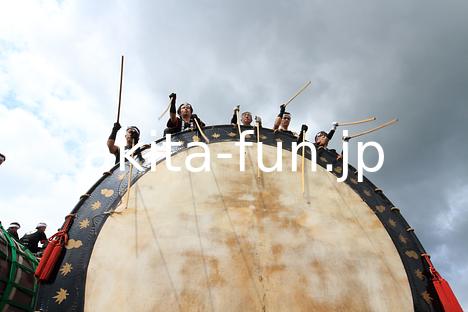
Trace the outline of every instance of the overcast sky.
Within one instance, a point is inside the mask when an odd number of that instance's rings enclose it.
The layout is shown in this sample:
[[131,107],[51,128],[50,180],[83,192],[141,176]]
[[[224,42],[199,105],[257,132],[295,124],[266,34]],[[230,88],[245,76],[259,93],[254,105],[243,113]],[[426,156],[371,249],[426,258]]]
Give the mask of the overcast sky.
[[[33,229],[38,221],[49,223],[48,235],[52,235],[83,193],[113,164],[114,158],[108,152],[105,144],[116,115],[121,53],[126,56],[121,124],[140,126],[144,142],[150,141],[150,129],[162,132],[165,123],[156,119],[167,104],[169,92],[177,92],[178,100],[191,102],[199,116],[208,124],[224,124],[229,121],[233,106],[240,104],[242,108],[262,116],[265,126],[271,127],[279,106],[309,79],[313,84],[289,106],[293,116],[292,128],[297,129],[305,122],[313,132],[328,128],[332,121],[358,119],[375,115],[380,123],[398,116],[399,124],[364,138],[378,141],[385,150],[385,166],[377,173],[367,175],[400,209],[432,257],[437,268],[450,283],[463,306],[468,309],[468,141],[468,2],[460,0],[436,1],[325,1],[321,0],[245,1],[12,1],[0,0],[0,153],[6,154],[7,160],[0,168],[0,219],[4,225],[12,221],[21,222],[20,234]],[[338,149],[341,141],[336,137],[331,145]],[[358,131],[372,126],[366,125],[350,131]]]

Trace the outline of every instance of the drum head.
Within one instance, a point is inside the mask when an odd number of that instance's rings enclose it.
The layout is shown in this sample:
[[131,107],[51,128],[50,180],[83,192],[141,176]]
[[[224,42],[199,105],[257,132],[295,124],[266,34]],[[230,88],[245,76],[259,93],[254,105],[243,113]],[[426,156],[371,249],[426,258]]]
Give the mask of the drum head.
[[[75,209],[77,217],[70,231],[70,240],[55,280],[51,284],[41,286],[39,302],[41,307],[54,311],[69,309],[92,311],[110,310],[117,311],[206,311],[411,311],[435,311],[438,307],[420,256],[423,249],[398,210],[369,180],[359,183],[351,165],[348,179],[343,183],[336,182],[343,170],[341,161],[336,162],[336,155],[327,150],[318,150],[317,171],[311,172],[311,152],[306,153],[303,193],[300,155],[290,153],[294,137],[262,129],[263,155],[265,166],[273,166],[277,157],[276,143],[281,140],[282,172],[258,172],[256,136],[252,136],[253,146],[246,149],[246,167],[244,172],[239,170],[239,148],[232,143],[239,139],[230,125],[207,128],[211,158],[209,172],[188,172],[185,161],[203,151],[200,147],[188,149],[184,146],[173,152],[172,164],[181,168],[179,172],[169,171],[163,158],[154,171],[138,172],[132,170],[132,185],[127,192],[129,166],[124,173],[117,170],[105,174],[79,203]],[[180,134],[173,139],[186,142],[200,139],[192,132]],[[203,158],[193,158],[193,167],[201,166]],[[292,170],[293,156],[299,164],[297,173]],[[221,153],[233,155],[231,159],[221,159],[216,156]],[[325,169],[328,164],[333,164],[331,173]]]

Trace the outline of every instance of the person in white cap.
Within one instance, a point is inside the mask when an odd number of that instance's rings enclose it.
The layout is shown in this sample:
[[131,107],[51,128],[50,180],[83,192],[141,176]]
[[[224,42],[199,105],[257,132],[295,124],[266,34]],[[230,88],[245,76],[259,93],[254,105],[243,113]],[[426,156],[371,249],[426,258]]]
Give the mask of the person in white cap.
[[[47,227],[46,223],[40,222],[36,227],[36,231],[33,231],[26,234],[21,238],[20,242],[26,247],[33,253],[37,253],[43,249],[47,244],[47,237],[45,233],[46,227]],[[42,248],[38,247],[40,242],[42,244]]]
[[[246,111],[242,113],[241,116],[240,124],[246,126],[251,126],[251,124],[253,120],[252,115],[250,112]],[[236,125],[238,121],[237,120],[237,114],[239,111],[239,106],[234,107],[234,111],[233,115],[231,119],[231,124]]]
[[7,231],[11,237],[12,237],[17,241],[19,242],[19,238],[17,230],[20,228],[20,224],[17,222],[12,222],[9,226],[7,230]]

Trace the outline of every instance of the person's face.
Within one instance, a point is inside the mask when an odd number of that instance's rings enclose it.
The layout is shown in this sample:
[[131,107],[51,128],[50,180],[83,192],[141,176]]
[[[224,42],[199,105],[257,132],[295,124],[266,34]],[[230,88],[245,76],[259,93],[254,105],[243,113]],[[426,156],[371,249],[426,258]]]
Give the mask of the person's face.
[[40,232],[45,232],[46,228],[47,227],[39,227],[36,229]]
[[316,144],[320,146],[326,147],[328,145],[328,141],[329,141],[326,135],[325,134],[321,134],[317,137],[316,142]]
[[284,114],[281,122],[281,126],[283,129],[287,129],[290,123],[291,119],[291,115],[289,114]]
[[245,125],[250,125],[252,121],[252,115],[249,113],[247,113],[242,115],[242,124]]
[[136,142],[136,134],[134,130],[130,128],[128,129],[127,130],[125,136],[127,144],[128,145],[133,145],[133,139],[135,139],[135,144]]
[[12,232],[16,233],[18,229],[16,227],[12,227],[10,228],[9,228],[11,232]]
[[189,104],[185,104],[180,107],[180,113],[181,117],[186,118],[190,118],[192,114],[191,109],[191,105]]

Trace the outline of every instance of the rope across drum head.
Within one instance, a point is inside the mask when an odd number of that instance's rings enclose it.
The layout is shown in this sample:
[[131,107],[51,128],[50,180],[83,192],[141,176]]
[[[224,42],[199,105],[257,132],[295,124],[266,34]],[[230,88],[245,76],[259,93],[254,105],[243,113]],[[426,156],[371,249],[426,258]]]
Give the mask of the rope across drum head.
[[[107,173],[82,197],[72,213],[76,214],[68,234],[69,239],[52,280],[40,286],[36,308],[46,311],[104,311],[109,310],[168,311],[404,311],[438,311],[440,307],[421,255],[425,252],[409,225],[382,191],[365,178],[360,184],[350,165],[348,179],[342,183],[337,182],[343,171],[341,160],[336,161],[336,154],[326,149],[317,150],[317,172],[311,172],[311,152],[305,149],[305,177],[291,169],[293,157],[302,157],[291,153],[291,144],[297,140],[290,135],[262,128],[246,139],[253,144],[245,150],[245,171],[239,171],[240,150],[234,143],[239,140],[238,128],[230,126],[213,126],[205,128],[211,154],[210,171],[197,173],[186,170],[184,160],[202,151],[201,147],[187,148],[189,142],[204,140],[199,133],[192,131],[175,134],[172,139],[184,145],[172,149],[171,164],[182,168],[178,172],[167,170],[165,156],[160,156],[155,171],[151,171],[149,161],[143,164],[146,170],[141,172],[126,165],[126,171],[120,171],[117,166]],[[263,159],[266,166],[274,164],[277,156],[276,143],[281,142],[282,172],[265,172],[257,170],[257,141],[263,143]],[[149,152],[144,150],[142,154],[146,160]],[[230,158],[216,156],[230,153]],[[331,173],[325,169],[332,164]],[[242,130],[255,129],[242,126]]]

